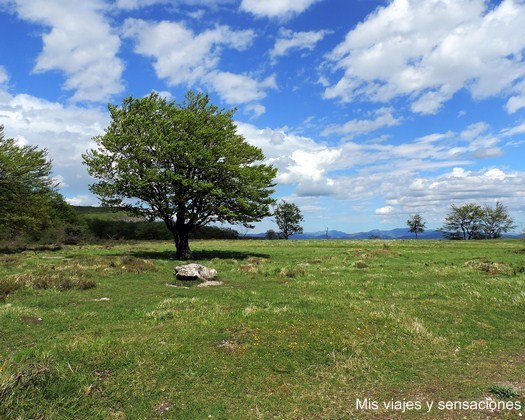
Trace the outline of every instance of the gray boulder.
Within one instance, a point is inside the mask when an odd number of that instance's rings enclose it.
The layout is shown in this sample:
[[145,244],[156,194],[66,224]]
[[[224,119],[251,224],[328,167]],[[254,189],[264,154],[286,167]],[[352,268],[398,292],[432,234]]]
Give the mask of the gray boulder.
[[176,275],[177,279],[184,280],[194,280],[199,279],[205,281],[209,281],[215,279],[217,276],[217,271],[199,264],[192,263],[187,265],[179,266],[175,267]]

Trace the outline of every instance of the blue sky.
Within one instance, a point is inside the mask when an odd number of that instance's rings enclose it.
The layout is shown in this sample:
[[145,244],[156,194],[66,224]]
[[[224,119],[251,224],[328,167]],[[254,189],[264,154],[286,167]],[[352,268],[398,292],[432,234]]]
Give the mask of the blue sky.
[[[237,107],[236,119],[238,130],[247,141],[262,148],[268,162],[279,168],[275,197],[295,202],[303,211],[305,231],[336,229],[348,232],[403,227],[409,215],[418,212],[427,220],[428,227],[439,227],[451,204],[471,202],[492,205],[501,200],[519,225],[525,222],[525,2],[521,0],[488,1],[476,0],[113,0],[0,0],[0,121],[9,137],[48,149],[61,192],[71,204],[96,205],[98,200],[89,193],[90,180],[79,156],[94,145],[91,138],[101,133],[108,124],[107,103],[120,104],[124,96],[144,96],[153,90],[175,100],[181,100],[188,88],[209,92],[213,102],[227,108]],[[256,226],[258,231],[276,227],[269,218]]]

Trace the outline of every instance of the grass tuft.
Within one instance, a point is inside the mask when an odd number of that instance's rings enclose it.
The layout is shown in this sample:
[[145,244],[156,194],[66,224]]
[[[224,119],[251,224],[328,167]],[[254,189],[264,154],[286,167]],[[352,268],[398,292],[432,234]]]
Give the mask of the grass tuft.
[[511,387],[509,386],[493,385],[489,387],[489,392],[493,394],[499,398],[506,399],[514,398],[518,398],[519,394]]
[[9,275],[0,280],[0,298],[4,298],[8,295],[18,290],[23,288],[39,290],[46,289],[54,289],[59,291],[76,290],[85,290],[95,287],[96,283],[82,272],[73,273],[68,271],[56,271],[51,268],[44,268],[34,272],[24,273]]
[[304,276],[306,272],[305,266],[301,265],[296,265],[298,266],[285,267],[281,269],[279,273],[279,277],[290,278],[295,278],[300,276]]
[[514,270],[509,266],[503,263],[493,262],[483,258],[479,259],[473,259],[465,262],[465,266],[478,271],[493,275],[502,274],[514,274]]

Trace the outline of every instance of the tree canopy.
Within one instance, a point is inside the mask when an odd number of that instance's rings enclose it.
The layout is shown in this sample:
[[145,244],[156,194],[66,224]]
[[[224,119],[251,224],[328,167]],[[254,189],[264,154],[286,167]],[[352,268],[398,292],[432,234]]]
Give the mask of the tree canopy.
[[409,228],[409,232],[414,233],[417,240],[419,233],[423,233],[426,225],[421,215],[417,214],[414,215],[410,216],[411,217],[407,220],[407,224]]
[[288,239],[291,234],[298,233],[302,233],[304,228],[299,224],[303,221],[303,217],[298,206],[293,203],[289,203],[284,200],[276,206],[274,213],[275,220],[281,232],[284,239]]
[[481,229],[485,237],[489,239],[496,239],[501,237],[502,233],[508,232],[516,227],[513,220],[508,213],[507,207],[498,201],[494,209],[486,205],[483,210],[483,215],[481,219]]
[[144,98],[126,98],[120,107],[109,105],[111,121],[104,134],[93,138],[98,147],[83,155],[89,174],[100,180],[89,188],[100,198],[103,205],[122,208],[152,220],[159,217],[174,236],[178,259],[187,259],[192,257],[188,242],[188,232],[213,222],[248,225],[270,214],[269,207],[274,201],[271,197],[276,169],[263,163],[264,155],[260,149],[247,143],[243,137],[237,133],[233,118],[234,110],[223,110],[210,103],[208,95],[188,91],[184,102],[176,103],[161,97],[155,92]]
[[474,203],[468,203],[462,206],[452,205],[450,213],[446,216],[444,225],[442,229],[446,238],[453,239],[462,239],[466,240],[473,239],[493,239],[501,237],[501,234],[510,230],[515,227],[513,220],[508,213],[507,209],[503,204],[498,202],[494,208],[487,206],[483,207]]
[[22,232],[36,229],[44,220],[48,219],[48,213],[52,200],[56,194],[55,186],[51,176],[51,161],[47,159],[47,150],[40,150],[35,146],[19,146],[14,139],[4,137],[4,127],[0,125],[0,229],[8,236],[12,238]]

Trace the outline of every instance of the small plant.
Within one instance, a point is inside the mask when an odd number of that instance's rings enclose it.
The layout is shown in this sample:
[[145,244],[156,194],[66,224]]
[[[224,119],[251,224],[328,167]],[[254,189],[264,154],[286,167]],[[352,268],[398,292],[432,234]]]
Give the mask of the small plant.
[[361,260],[359,260],[354,263],[355,268],[361,269],[365,268],[369,267],[368,266],[365,261]]
[[512,398],[518,398],[519,394],[511,387],[504,386],[498,385],[493,385],[489,387],[489,392],[495,395],[499,398],[507,399]]
[[279,273],[279,277],[294,278],[299,276],[303,276],[305,273],[305,269],[304,267],[299,265],[300,266],[282,268]]

